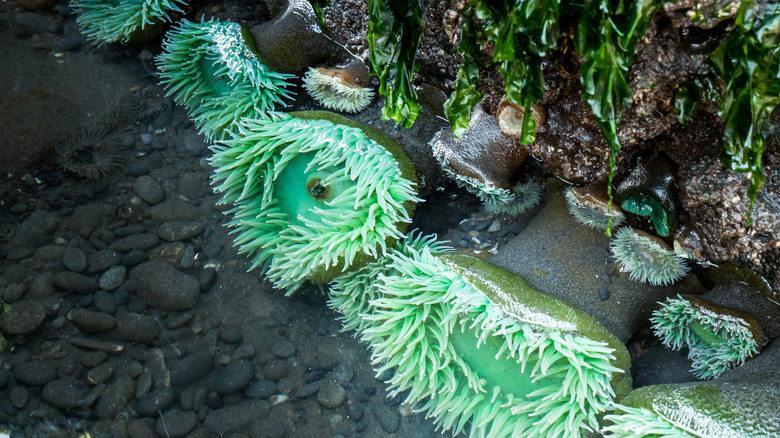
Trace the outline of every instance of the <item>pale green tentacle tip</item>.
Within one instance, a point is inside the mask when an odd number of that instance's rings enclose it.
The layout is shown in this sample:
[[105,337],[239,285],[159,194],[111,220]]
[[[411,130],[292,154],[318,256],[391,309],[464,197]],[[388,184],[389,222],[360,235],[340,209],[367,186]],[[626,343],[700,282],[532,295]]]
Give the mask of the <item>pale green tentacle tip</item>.
[[664,241],[657,237],[640,230],[636,230],[629,227],[624,227],[617,231],[610,243],[610,247],[613,259],[617,262],[621,271],[628,273],[631,280],[650,284],[655,286],[659,285],[666,286],[674,283],[688,274],[689,268],[683,259],[673,252]]

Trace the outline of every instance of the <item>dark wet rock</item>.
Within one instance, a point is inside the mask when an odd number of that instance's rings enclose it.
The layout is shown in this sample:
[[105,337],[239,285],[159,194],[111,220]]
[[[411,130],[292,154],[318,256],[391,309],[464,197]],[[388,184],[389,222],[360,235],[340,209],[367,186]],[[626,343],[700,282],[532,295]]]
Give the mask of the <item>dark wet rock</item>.
[[80,359],[81,364],[86,367],[91,368],[101,364],[108,358],[108,353],[101,351],[93,351],[81,354]]
[[252,383],[244,389],[244,395],[249,398],[254,398],[267,399],[278,392],[276,383],[272,381],[264,379],[252,382]]
[[249,428],[249,433],[250,437],[277,438],[284,438],[286,435],[286,431],[283,423],[276,418],[261,418],[252,422]]
[[46,312],[44,306],[37,301],[29,300],[22,300],[11,304],[6,304],[5,310],[0,315],[0,332],[13,335],[19,335],[29,333],[37,329],[43,322],[46,316]]
[[149,394],[152,388],[153,381],[153,377],[151,371],[148,367],[144,367],[141,373],[136,380],[136,389],[134,394],[135,398],[139,400]]
[[149,258],[145,251],[141,250],[131,250],[126,254],[122,257],[121,262],[124,266],[129,267],[133,267],[138,265],[144,262],[148,261]]
[[241,327],[234,325],[227,325],[221,327],[219,331],[219,335],[221,340],[229,344],[237,344],[241,342],[243,338],[243,331]]
[[29,386],[42,386],[54,379],[57,375],[57,362],[49,360],[34,360],[27,362],[22,362],[13,368],[13,376],[19,382]]
[[[205,179],[201,173],[189,172],[181,176],[177,183],[177,192],[182,195],[190,199],[196,199],[202,197],[205,191]],[[201,137],[188,136],[185,140],[185,147],[190,153],[198,155],[207,148]]]
[[264,416],[270,407],[267,401],[255,399],[234,404],[222,408],[210,411],[203,423],[206,428],[213,433],[219,435],[225,435],[231,432],[246,428],[254,419]]
[[155,420],[148,418],[142,419],[132,419],[127,422],[127,433],[130,438],[144,438],[153,437],[155,433]]
[[12,303],[18,301],[21,297],[25,290],[21,285],[17,284],[13,284],[8,286],[5,290],[2,295],[3,300],[8,303]]
[[139,414],[143,416],[157,418],[160,412],[164,412],[172,406],[175,401],[175,394],[173,388],[168,387],[153,390],[138,401],[136,408]]
[[193,277],[178,271],[167,263],[160,261],[150,261],[137,266],[130,272],[130,281],[134,291],[151,307],[166,311],[183,311],[192,308],[197,302],[200,290],[199,282]]
[[27,293],[28,297],[37,299],[40,298],[49,297],[53,295],[57,292],[54,286],[53,278],[53,274],[46,272],[37,274],[30,283]]
[[82,405],[83,401],[89,392],[89,388],[83,383],[77,380],[70,378],[51,380],[45,385],[41,393],[41,397],[44,402],[55,408],[65,410],[74,409]]
[[309,67],[324,63],[333,66],[344,63],[354,57],[350,53],[321,31],[313,8],[307,1],[297,0],[291,0],[286,3],[286,7],[275,16],[273,20],[263,23],[252,28],[251,32],[255,40],[255,45],[265,63],[274,70],[282,73],[301,74]]
[[149,210],[154,221],[160,224],[168,222],[181,221],[197,221],[201,219],[201,215],[199,210],[191,204],[176,200],[169,200],[156,205]]
[[98,400],[95,406],[95,412],[99,418],[107,419],[115,417],[119,412],[125,410],[130,402],[133,398],[135,388],[135,384],[133,380],[127,377],[120,377],[109,383]]
[[86,380],[87,383],[92,386],[105,382],[112,377],[116,369],[114,362],[106,362],[93,368],[87,373]]
[[62,257],[62,261],[65,268],[71,271],[80,273],[86,270],[87,266],[87,256],[81,249],[77,248],[67,248],[63,253]]
[[29,399],[29,393],[27,389],[20,385],[18,385],[11,388],[10,393],[10,400],[13,406],[18,409],[22,409],[25,405]]
[[384,405],[383,405],[374,410],[374,415],[382,430],[388,433],[395,433],[399,429],[400,423],[400,416],[397,409]]
[[277,360],[272,360],[265,364],[263,368],[263,376],[267,379],[272,381],[277,382],[283,378],[288,374],[288,365],[285,360],[275,359]]
[[205,292],[209,290],[213,284],[215,280],[216,276],[216,269],[212,267],[205,267],[198,270],[197,274],[197,278],[199,283],[201,292]]
[[88,333],[99,333],[110,329],[114,327],[116,322],[114,317],[105,313],[84,309],[74,309],[69,312],[67,316],[69,320],[81,330]]
[[137,314],[124,312],[120,312],[115,316],[116,326],[107,334],[113,339],[121,341],[144,343],[154,340],[159,336],[160,328],[158,323],[153,316],[145,314]]
[[148,175],[141,175],[133,183],[133,188],[136,194],[143,200],[151,205],[155,205],[161,202],[165,198],[165,193],[161,184],[154,178]]
[[184,386],[189,385],[197,381],[206,375],[214,367],[215,356],[213,352],[202,350],[190,355],[182,359],[173,366],[170,373],[171,383],[175,386]]
[[93,294],[93,304],[98,311],[109,314],[114,314],[117,309],[117,300],[115,296],[111,293],[104,290],[100,290]]
[[244,359],[240,359],[231,362],[217,372],[213,380],[212,385],[213,390],[219,394],[224,395],[239,391],[246,387],[252,379],[254,371],[254,367],[251,361]]
[[120,263],[122,258],[116,251],[108,249],[102,249],[104,250],[96,251],[88,256],[88,264],[87,273],[91,273],[102,272]]
[[342,386],[334,382],[326,381],[320,385],[319,390],[317,393],[317,400],[320,405],[327,408],[335,408],[341,405],[346,400],[346,392]]
[[282,338],[275,341],[271,348],[271,352],[276,356],[283,359],[291,357],[296,354],[296,349],[295,344],[288,340],[283,338]]
[[130,236],[136,234],[140,234],[146,232],[146,227],[141,224],[134,224],[132,225],[128,225],[117,228],[112,231],[113,235],[118,238],[122,238]]
[[188,221],[175,221],[164,223],[158,227],[157,233],[161,239],[168,241],[182,241],[198,235],[204,230],[205,226],[202,222]]
[[[308,397],[316,393],[320,388],[322,382],[311,382],[313,383],[308,383],[299,389],[293,394],[296,398],[303,399]],[[326,402],[333,401],[331,400],[326,400]]]
[[254,346],[251,344],[246,343],[238,346],[234,351],[231,357],[234,359],[240,359],[244,358],[248,359],[254,357],[256,352]]
[[99,287],[107,291],[112,291],[118,288],[124,282],[126,275],[126,270],[125,266],[119,265],[120,266],[115,266],[106,271],[99,279]]
[[67,271],[56,273],[53,279],[55,285],[59,288],[70,292],[82,294],[91,294],[99,289],[99,285],[96,279],[79,273]]
[[193,412],[185,412],[174,409],[164,413],[157,421],[155,430],[159,436],[167,438],[179,438],[188,434],[196,425],[198,421],[197,415]]
[[159,242],[159,237],[155,234],[147,233],[146,233],[132,235],[118,240],[109,245],[110,249],[121,253],[125,253],[134,250],[148,250],[157,246]]

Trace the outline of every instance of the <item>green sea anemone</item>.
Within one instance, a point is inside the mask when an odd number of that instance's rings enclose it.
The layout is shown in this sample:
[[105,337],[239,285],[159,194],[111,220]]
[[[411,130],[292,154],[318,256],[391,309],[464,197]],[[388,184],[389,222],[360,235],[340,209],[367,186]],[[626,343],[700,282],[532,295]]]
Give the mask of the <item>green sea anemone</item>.
[[377,375],[393,369],[393,376],[387,381],[391,396],[406,393],[404,403],[435,418],[440,428],[459,434],[470,424],[470,436],[492,437],[527,436],[560,437],[579,437],[584,430],[598,430],[597,416],[609,408],[616,395],[626,393],[630,385],[628,354],[624,346],[593,318],[552,297],[535,290],[521,278],[503,269],[469,256],[446,253],[447,249],[430,238],[411,237],[389,252],[385,258],[335,279],[332,289],[330,306],[340,312],[346,329],[357,329],[363,341],[369,342]]
[[606,231],[609,225],[610,218],[611,220],[611,226],[617,228],[624,222],[625,216],[621,208],[614,204],[610,204],[608,197],[605,183],[592,185],[581,187],[572,186],[567,188],[564,193],[568,210],[577,222],[597,230]]
[[170,12],[184,12],[181,8],[187,3],[183,0],[119,0],[115,1],[97,0],[74,0],[73,5],[77,15],[77,21],[83,33],[92,41],[100,45],[108,43],[144,42],[159,34],[161,23],[170,21]]
[[480,198],[487,210],[493,213],[511,216],[516,216],[538,205],[542,198],[543,192],[542,188],[538,183],[531,181],[517,184],[511,189],[502,188],[491,184],[487,184],[479,179],[457,173],[444,163],[440,161],[440,165],[446,174],[455,180],[458,185],[474,195]]
[[610,247],[614,261],[618,262],[621,271],[629,273],[632,280],[657,285],[669,285],[687,275],[689,269],[684,260],[675,254],[664,241],[641,230],[635,230],[629,227],[619,229],[610,243]]
[[331,69],[321,68],[310,68],[303,80],[304,87],[311,96],[319,103],[329,109],[353,113],[357,113],[363,111],[371,101],[374,95],[373,89],[362,86],[368,82],[368,72],[365,68],[361,69],[353,63],[346,66]]
[[665,345],[677,350],[683,347],[689,347],[689,356],[692,360],[693,373],[696,377],[704,379],[717,378],[728,368],[744,364],[745,360],[755,355],[766,342],[761,326],[755,318],[743,312],[718,306],[703,299],[693,296],[679,296],[675,298],[668,298],[659,310],[654,311],[651,321],[653,330],[662,340]]
[[681,384],[667,384],[642,387],[633,391],[617,405],[617,413],[605,417],[611,424],[603,429],[608,438],[642,438],[646,437],[681,438],[705,437],[710,438],[771,438],[780,436],[780,383],[776,374],[768,380],[755,378],[745,380],[700,382]]
[[164,52],[158,56],[156,61],[160,71],[161,82],[176,102],[186,107],[201,132],[209,139],[225,138],[227,129],[242,118],[263,118],[267,112],[275,110],[279,106],[285,106],[284,101],[293,95],[285,89],[290,84],[286,81],[294,76],[271,71],[266,67],[254,48],[254,41],[249,30],[233,22],[208,21],[196,23],[184,20],[168,33],[163,48]]
[[678,186],[674,176],[674,166],[670,160],[659,153],[648,160],[639,160],[631,172],[616,188],[615,197],[623,210],[639,215],[650,216],[658,236],[669,236],[673,234],[677,225],[677,210]]
[[416,196],[413,169],[398,145],[378,135],[371,138],[355,123],[331,113],[309,112],[306,119],[273,112],[266,119],[246,119],[231,129],[229,138],[211,147],[214,153],[211,162],[215,169],[211,184],[222,197],[219,203],[234,205],[227,213],[234,217],[226,224],[232,228],[240,253],[253,254],[252,268],[267,264],[269,277],[277,287],[294,291],[307,279],[320,283],[327,282],[351,266],[377,257],[402,236],[414,206],[420,199]]

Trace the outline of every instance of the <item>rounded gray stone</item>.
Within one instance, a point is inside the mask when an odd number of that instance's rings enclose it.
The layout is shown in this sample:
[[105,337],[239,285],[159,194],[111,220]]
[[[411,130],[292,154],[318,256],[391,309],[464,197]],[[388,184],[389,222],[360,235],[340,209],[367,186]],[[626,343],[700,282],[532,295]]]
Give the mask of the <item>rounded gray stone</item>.
[[140,264],[130,272],[130,282],[133,289],[146,304],[155,309],[166,311],[184,311],[194,307],[198,300],[200,287],[197,279],[179,271],[163,261],[156,260]]
[[160,238],[166,241],[182,241],[198,235],[204,230],[205,226],[202,222],[192,221],[174,221],[170,222],[166,222],[158,227],[157,233]]
[[137,314],[122,312],[118,312],[116,316],[116,325],[112,331],[108,333],[112,340],[143,343],[152,341],[158,337],[160,333],[160,326],[153,316],[144,314]]
[[226,395],[241,390],[247,386],[253,377],[254,369],[252,362],[246,359],[239,359],[232,362],[218,371],[213,381],[212,389],[220,395]]
[[164,413],[156,422],[156,432],[160,437],[169,438],[179,438],[188,434],[196,425],[198,421],[197,415],[193,412],[187,412],[173,409]]
[[88,333],[99,333],[110,329],[114,327],[116,323],[115,318],[109,314],[85,309],[74,309],[69,312],[67,316],[69,320],[81,330]]
[[113,267],[109,269],[100,277],[99,281],[99,285],[101,289],[108,291],[112,291],[118,288],[124,281],[126,277],[126,269],[123,265],[118,265]]
[[27,362],[22,362],[12,369],[13,375],[16,380],[21,383],[30,386],[42,386],[54,379],[57,375],[57,362],[49,360],[35,360]]
[[88,393],[89,389],[84,383],[72,378],[53,380],[45,385],[41,393],[41,397],[44,402],[55,408],[65,410],[70,409],[74,409],[80,406]]
[[272,354],[280,358],[288,358],[294,356],[296,353],[296,349],[295,344],[285,338],[278,339],[272,346],[271,349]]
[[346,400],[346,392],[343,387],[334,382],[328,381],[321,384],[318,392],[317,393],[317,400],[320,405],[327,408],[335,408],[341,405]]
[[55,286],[66,291],[82,294],[90,294],[98,290],[99,288],[98,282],[93,278],[79,273],[67,271],[56,273],[53,279]]
[[62,261],[65,268],[71,271],[80,273],[86,270],[87,266],[87,256],[81,249],[77,248],[67,248],[63,253],[62,257]]
[[128,236],[113,242],[108,246],[113,250],[122,253],[126,253],[133,250],[148,250],[156,247],[159,243],[159,238],[157,234],[149,233],[142,233]]
[[141,175],[133,183],[133,188],[135,192],[141,199],[150,204],[153,205],[160,203],[164,199],[165,193],[163,187],[156,179],[148,175]]
[[17,335],[29,333],[37,329],[43,322],[46,315],[44,306],[36,301],[30,300],[23,300],[10,304],[6,304],[3,312],[0,316],[0,332],[13,335]]
[[171,384],[175,386],[185,386],[195,382],[203,377],[213,368],[215,357],[214,353],[205,350],[201,350],[190,355],[181,360],[172,367],[170,375],[171,377]]

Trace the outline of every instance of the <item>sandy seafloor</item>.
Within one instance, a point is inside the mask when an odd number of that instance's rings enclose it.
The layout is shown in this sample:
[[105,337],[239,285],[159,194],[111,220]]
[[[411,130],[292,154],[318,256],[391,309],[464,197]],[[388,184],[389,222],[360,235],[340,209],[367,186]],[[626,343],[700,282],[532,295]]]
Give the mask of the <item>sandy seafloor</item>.
[[[23,333],[6,335],[10,347],[0,355],[0,426],[27,436],[72,436],[87,430],[94,436],[369,437],[436,437],[433,421],[401,404],[403,396],[387,399],[383,376],[374,376],[367,347],[341,328],[336,314],[327,307],[326,288],[308,285],[290,297],[272,288],[259,271],[246,272],[251,261],[233,247],[218,198],[209,187],[208,147],[181,109],[165,97],[150,68],[150,52],[143,47],[97,48],[83,43],[71,22],[47,13],[20,13],[13,4],[4,3],[0,13],[0,118],[4,164],[13,163],[1,177],[3,197],[0,207],[0,297],[27,310],[10,327]],[[483,211],[475,198],[452,185],[428,178],[425,203],[419,208],[411,227],[452,239],[454,247],[484,255],[495,253],[518,232],[530,216],[515,220],[499,219]],[[690,381],[684,352],[660,352],[662,360],[641,367],[655,381]],[[414,130],[403,133],[378,119],[381,103],[376,101],[359,117],[403,140],[416,138],[418,151],[433,130],[423,119]],[[149,260],[146,285],[152,292],[141,298],[131,286],[131,271]],[[99,146],[86,150],[69,159],[62,152],[87,134],[100,139]],[[319,109],[298,90],[294,109]],[[176,311],[155,310],[161,306],[175,306],[194,298],[193,304]],[[181,298],[177,304],[165,300],[171,293]],[[17,157],[30,157],[20,165]]]

